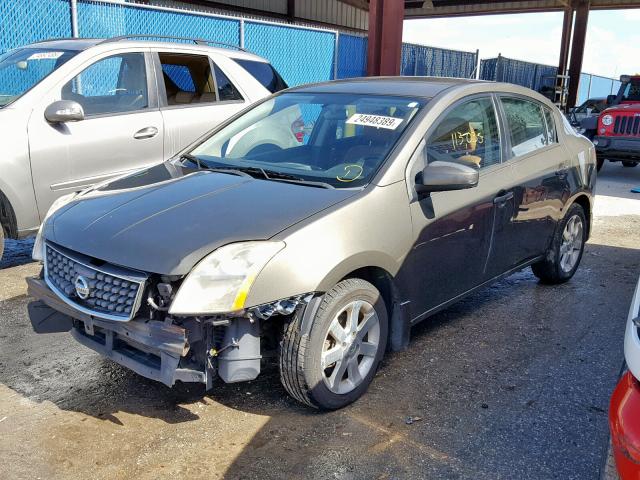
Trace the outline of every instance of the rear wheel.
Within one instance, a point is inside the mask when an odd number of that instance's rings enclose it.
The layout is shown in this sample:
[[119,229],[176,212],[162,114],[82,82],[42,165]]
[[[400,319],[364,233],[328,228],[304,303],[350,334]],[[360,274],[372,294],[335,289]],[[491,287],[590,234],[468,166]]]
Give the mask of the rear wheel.
[[627,161],[623,161],[622,164],[625,167],[632,168],[637,166],[638,164],[637,162]]
[[370,283],[360,279],[347,279],[339,283],[324,295],[308,335],[301,335],[301,315],[296,315],[285,326],[280,348],[280,374],[282,383],[290,395],[299,401],[313,407],[323,409],[339,409],[355,401],[366,391],[374,376],[385,351],[388,327],[386,307],[378,290]]
[[572,204],[556,232],[551,247],[544,260],[532,265],[533,272],[543,283],[556,284],[566,282],[575,274],[583,254],[586,237],[586,218],[582,207],[577,204]]
[[601,158],[597,158],[597,171],[600,172],[604,164],[605,160]]

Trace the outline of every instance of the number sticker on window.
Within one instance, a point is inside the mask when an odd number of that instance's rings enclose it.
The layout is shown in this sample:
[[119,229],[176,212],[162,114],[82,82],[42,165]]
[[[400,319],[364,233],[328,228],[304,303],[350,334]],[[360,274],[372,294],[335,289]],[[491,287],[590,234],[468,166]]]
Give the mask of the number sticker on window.
[[403,119],[394,117],[366,114],[353,114],[345,123],[350,124],[394,130],[402,123]]
[[49,52],[41,52],[35,53],[28,57],[27,60],[36,60],[53,59],[57,59],[63,55],[63,52],[51,51],[47,51]]

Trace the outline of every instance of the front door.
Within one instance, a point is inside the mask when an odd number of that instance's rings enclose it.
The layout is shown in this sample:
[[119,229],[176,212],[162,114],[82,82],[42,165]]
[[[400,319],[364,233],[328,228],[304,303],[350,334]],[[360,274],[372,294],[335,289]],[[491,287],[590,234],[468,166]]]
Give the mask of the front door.
[[427,136],[422,163],[416,161],[409,176],[411,181],[426,163],[434,161],[461,161],[472,162],[480,166],[481,172],[478,186],[470,189],[444,192],[435,192],[423,198],[415,197],[410,205],[415,242],[402,271],[410,296],[410,310],[414,320],[486,281],[487,258],[490,247],[495,208],[494,201],[498,191],[512,188],[512,180],[509,174],[509,166],[501,163],[501,146],[497,118],[493,100],[490,96],[480,96],[465,100],[448,110]]
[[168,52],[154,53],[160,93],[161,110],[166,130],[165,143],[165,151],[168,157],[171,157],[204,134],[232,116],[249,104],[232,81],[209,56],[200,54]]
[[[41,218],[45,215],[52,202],[63,194],[77,191],[120,174],[163,160],[163,121],[160,113],[154,105],[145,52],[128,52],[108,56],[94,62],[57,89],[33,111],[28,126],[31,164],[35,191]],[[44,109],[52,102],[59,99],[76,101],[82,105],[86,118],[81,121],[52,125],[44,119]]]

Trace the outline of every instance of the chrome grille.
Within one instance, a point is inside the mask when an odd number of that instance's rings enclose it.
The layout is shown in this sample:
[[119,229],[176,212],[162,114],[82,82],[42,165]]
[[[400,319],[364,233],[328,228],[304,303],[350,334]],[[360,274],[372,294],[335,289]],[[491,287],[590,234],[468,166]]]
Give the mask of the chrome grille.
[[[107,265],[93,266],[89,258],[68,251],[64,249],[46,244],[45,279],[50,287],[65,301],[84,313],[94,316],[111,320],[126,321],[131,319],[137,311],[143,291],[146,277],[137,272],[128,271],[119,267]],[[87,289],[78,288],[78,284]]]

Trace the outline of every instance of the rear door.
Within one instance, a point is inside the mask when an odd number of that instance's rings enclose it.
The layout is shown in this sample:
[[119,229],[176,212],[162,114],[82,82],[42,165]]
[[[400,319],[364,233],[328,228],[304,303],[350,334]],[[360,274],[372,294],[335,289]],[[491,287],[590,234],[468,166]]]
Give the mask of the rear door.
[[549,108],[541,103],[527,97],[501,95],[498,100],[504,114],[507,146],[507,160],[515,183],[514,194],[514,211],[497,219],[494,231],[494,248],[491,253],[490,263],[495,273],[500,274],[522,263],[544,254],[549,244],[564,204],[570,193],[568,177],[569,173],[569,160],[565,149],[557,141],[555,121]]
[[[163,121],[157,106],[154,80],[148,51],[128,51],[106,54],[82,67],[55,89],[34,110],[28,123],[30,154],[34,186],[41,217],[45,214],[53,201],[63,194],[79,190],[125,172],[163,161]],[[49,124],[44,117],[44,111],[49,104],[59,99],[76,101],[82,105],[85,112],[85,120],[56,125]]]
[[195,140],[233,115],[249,104],[246,94],[231,77],[207,55],[199,53],[169,52],[161,51],[154,53],[161,111],[165,128],[165,152],[167,157],[172,156]]

